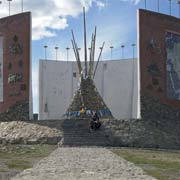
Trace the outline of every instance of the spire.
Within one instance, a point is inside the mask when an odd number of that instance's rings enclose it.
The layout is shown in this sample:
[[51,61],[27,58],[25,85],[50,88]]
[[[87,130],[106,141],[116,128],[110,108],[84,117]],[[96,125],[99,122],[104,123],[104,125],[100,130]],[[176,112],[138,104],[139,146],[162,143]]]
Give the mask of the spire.
[[87,75],[87,48],[86,35],[86,20],[85,11],[85,7],[83,7],[83,11],[84,21],[84,49],[85,55],[84,53],[85,65],[85,78]]

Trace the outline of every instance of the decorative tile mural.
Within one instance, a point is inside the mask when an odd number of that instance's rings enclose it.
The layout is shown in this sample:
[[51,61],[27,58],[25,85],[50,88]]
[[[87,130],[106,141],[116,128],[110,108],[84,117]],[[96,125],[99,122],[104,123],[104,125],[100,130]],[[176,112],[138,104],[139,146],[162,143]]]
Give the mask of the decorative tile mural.
[[14,35],[13,40],[13,42],[11,46],[10,47],[10,52],[15,55],[23,53],[22,52],[22,48],[18,41],[18,36],[16,35]]
[[154,39],[155,38],[151,38],[151,39],[147,47],[147,49],[150,49],[152,53],[161,54],[161,48],[159,47]]
[[17,73],[15,74],[9,74],[8,79],[8,83],[12,83],[21,82],[23,77],[22,74]]
[[180,100],[180,34],[176,34],[171,32],[166,32],[166,47],[167,57],[166,61],[167,79],[167,97],[171,99]]
[[152,63],[146,68],[148,68],[148,72],[153,76],[160,76],[161,74],[158,66],[157,63]]

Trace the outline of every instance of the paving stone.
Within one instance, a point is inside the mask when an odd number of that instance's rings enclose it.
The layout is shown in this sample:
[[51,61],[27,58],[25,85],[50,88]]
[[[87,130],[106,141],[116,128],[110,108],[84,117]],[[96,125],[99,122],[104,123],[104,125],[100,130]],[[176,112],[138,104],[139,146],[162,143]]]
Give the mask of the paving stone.
[[50,156],[42,160],[31,169],[26,170],[15,177],[11,178],[11,180],[156,180],[156,179],[145,174],[142,169],[127,161],[121,158],[110,151],[104,148],[91,147],[87,148],[80,148],[78,147],[74,148],[59,148],[53,152]]

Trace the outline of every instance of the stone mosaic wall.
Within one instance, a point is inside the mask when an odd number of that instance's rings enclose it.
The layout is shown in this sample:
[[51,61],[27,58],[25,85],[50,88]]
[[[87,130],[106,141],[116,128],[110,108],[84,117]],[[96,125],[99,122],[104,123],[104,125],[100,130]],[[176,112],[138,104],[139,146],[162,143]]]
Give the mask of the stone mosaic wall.
[[109,120],[104,122],[104,126],[106,127],[106,131],[109,136],[112,146],[119,146],[145,148],[150,148],[173,149],[180,149],[180,110],[172,110],[171,106],[162,105],[160,101],[156,98],[152,98],[151,96],[145,95],[141,95],[142,101],[142,119],[122,120]]
[[29,101],[27,100],[28,101],[23,101],[19,102],[8,108],[5,112],[1,113],[0,114],[0,121],[25,121],[29,120]]

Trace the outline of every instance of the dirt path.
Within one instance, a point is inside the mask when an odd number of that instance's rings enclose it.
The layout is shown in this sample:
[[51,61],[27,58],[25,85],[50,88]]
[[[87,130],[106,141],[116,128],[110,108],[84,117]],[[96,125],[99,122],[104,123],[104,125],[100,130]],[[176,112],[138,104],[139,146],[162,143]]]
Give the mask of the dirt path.
[[31,169],[24,171],[10,180],[155,180],[155,178],[148,176],[144,173],[142,169],[112,153],[112,152],[104,148],[72,148],[66,147],[68,148],[59,148],[53,152],[50,156],[42,160]]

